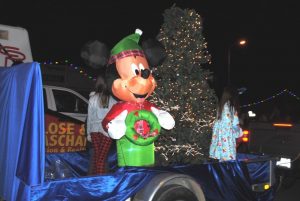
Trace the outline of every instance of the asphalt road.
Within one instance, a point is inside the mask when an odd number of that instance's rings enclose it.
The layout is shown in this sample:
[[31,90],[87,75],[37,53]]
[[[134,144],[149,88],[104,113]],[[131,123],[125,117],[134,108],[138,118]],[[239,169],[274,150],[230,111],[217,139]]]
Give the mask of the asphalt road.
[[300,179],[299,177],[297,178],[289,178],[283,182],[281,186],[276,194],[275,199],[274,201],[300,201]]

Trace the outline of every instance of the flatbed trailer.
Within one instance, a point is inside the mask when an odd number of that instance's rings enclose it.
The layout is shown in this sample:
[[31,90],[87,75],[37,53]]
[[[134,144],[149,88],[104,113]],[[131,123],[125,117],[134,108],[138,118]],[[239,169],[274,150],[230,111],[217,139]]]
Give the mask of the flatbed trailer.
[[[89,156],[88,152],[57,153],[53,154],[46,153],[45,144],[45,115],[40,67],[37,62],[19,64],[9,68],[0,68],[0,95],[1,99],[0,106],[0,139],[0,162],[0,196],[2,200],[11,201],[39,201],[68,200],[72,201],[83,200],[96,200],[107,201],[112,200],[123,201],[127,200],[138,201],[142,200],[149,201],[187,200],[204,201],[214,201],[270,200],[274,200],[276,182],[274,178],[274,168],[276,159],[271,157],[247,154],[239,154],[237,161],[219,162],[208,162],[196,165],[186,164],[177,164],[167,167],[131,167],[113,168],[112,172],[102,175],[89,176],[87,168]],[[50,163],[61,161],[60,165],[56,171],[64,174],[49,179],[46,174]]]

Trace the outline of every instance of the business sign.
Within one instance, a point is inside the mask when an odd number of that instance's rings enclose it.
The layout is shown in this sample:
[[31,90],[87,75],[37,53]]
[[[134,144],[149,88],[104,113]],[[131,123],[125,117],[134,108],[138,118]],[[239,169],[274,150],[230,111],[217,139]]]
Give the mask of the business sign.
[[67,118],[62,118],[62,116],[52,115],[54,114],[45,113],[45,119],[46,149],[46,153],[62,153],[69,152],[86,151],[86,142],[85,129],[84,124],[76,121],[72,121]]
[[33,61],[32,56],[29,39],[28,33],[26,29],[19,27],[9,26],[0,24],[0,67],[7,67],[11,66],[14,62],[14,61],[23,62],[31,62]]

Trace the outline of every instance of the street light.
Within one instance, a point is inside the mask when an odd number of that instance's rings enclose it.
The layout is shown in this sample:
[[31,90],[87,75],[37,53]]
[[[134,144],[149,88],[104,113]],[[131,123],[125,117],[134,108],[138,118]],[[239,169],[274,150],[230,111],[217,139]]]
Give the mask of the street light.
[[[230,85],[230,72],[231,68],[230,70],[231,60],[231,46],[232,48],[235,44],[236,46],[236,43],[231,44],[228,48],[228,56],[227,54],[228,58],[228,63],[227,70],[228,70],[227,74],[228,78],[227,79],[228,85]],[[245,39],[241,39],[243,40],[239,40],[238,43],[239,46],[245,46],[247,42]]]

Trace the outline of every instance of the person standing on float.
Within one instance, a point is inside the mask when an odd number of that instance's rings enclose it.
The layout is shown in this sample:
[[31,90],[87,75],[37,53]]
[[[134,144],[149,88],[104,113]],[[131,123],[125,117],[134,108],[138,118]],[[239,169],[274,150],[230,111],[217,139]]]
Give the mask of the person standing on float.
[[101,123],[103,119],[107,113],[117,101],[111,96],[107,87],[105,80],[102,76],[98,76],[95,86],[95,90],[92,92],[90,94],[88,109],[87,126],[87,137],[88,141],[92,143],[92,150],[93,148],[91,159],[91,172],[93,175],[98,174],[102,174],[106,173],[108,168],[107,161],[107,157],[111,146],[112,140],[108,135],[106,131],[104,131]]

